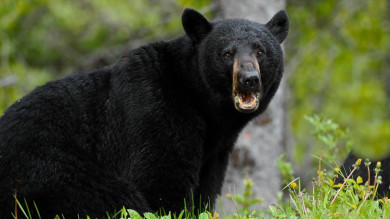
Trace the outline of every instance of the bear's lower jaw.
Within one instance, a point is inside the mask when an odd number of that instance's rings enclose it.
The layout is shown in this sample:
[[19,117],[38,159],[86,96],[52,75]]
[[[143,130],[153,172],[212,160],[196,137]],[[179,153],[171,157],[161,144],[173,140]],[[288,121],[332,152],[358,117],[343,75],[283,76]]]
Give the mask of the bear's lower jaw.
[[246,113],[251,113],[255,111],[256,111],[259,106],[259,101],[261,96],[260,92],[251,92],[247,93],[241,92],[237,92],[239,93],[233,94],[234,103],[235,107],[239,112]]

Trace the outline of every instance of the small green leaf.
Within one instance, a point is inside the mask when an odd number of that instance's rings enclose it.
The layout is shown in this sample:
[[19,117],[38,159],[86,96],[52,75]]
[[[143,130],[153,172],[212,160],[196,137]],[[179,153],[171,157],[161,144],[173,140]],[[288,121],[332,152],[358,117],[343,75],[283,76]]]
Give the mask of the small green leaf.
[[204,212],[200,214],[198,218],[199,219],[209,219],[209,215],[208,217],[207,213]]
[[169,215],[163,216],[159,219],[171,219],[171,213],[167,214]]
[[157,218],[154,214],[147,212],[148,213],[144,213],[144,218],[149,219],[157,219]]
[[139,214],[139,213],[134,210],[130,209],[127,210],[129,214],[132,219],[142,219],[142,218]]

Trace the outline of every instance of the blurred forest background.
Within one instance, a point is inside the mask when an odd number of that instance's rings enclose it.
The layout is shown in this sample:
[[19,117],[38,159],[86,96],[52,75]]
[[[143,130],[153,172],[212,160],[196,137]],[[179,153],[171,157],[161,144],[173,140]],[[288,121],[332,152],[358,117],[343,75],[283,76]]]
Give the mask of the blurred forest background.
[[[323,148],[311,137],[312,127],[303,116],[317,114],[322,115],[335,121],[343,128],[348,129],[356,151],[367,156],[377,156],[390,154],[390,16],[389,4],[384,0],[287,0],[287,9],[290,19],[290,32],[285,45],[289,92],[287,110],[289,114],[294,145],[290,158],[296,163],[301,163],[306,159],[308,154],[320,155]],[[112,64],[123,54],[130,49],[152,41],[168,39],[183,34],[180,19],[184,7],[193,7],[212,18],[215,8],[211,0],[129,0],[105,1],[85,0],[73,1],[59,0],[55,1],[43,0],[1,0],[0,5],[0,115],[7,107],[37,86],[71,73]]]

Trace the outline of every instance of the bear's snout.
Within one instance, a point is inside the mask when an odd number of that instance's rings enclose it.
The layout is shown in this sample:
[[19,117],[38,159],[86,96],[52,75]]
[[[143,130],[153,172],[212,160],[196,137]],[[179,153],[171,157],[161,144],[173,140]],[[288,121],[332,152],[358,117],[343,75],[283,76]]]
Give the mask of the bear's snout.
[[261,82],[260,69],[259,65],[254,57],[245,56],[247,57],[239,57],[234,60],[233,69],[233,99],[235,107],[238,111],[245,113],[249,113],[253,112],[258,108],[261,96]]
[[238,76],[238,80],[240,89],[241,90],[244,92],[256,92],[260,91],[260,79],[259,72],[255,71],[246,71],[242,72],[239,72]]
[[237,71],[236,78],[237,76],[237,90],[241,91],[242,92],[259,92],[261,87],[261,81],[260,68],[255,57],[252,57],[247,55],[245,56],[238,57],[235,61],[236,62],[236,66],[234,70]]

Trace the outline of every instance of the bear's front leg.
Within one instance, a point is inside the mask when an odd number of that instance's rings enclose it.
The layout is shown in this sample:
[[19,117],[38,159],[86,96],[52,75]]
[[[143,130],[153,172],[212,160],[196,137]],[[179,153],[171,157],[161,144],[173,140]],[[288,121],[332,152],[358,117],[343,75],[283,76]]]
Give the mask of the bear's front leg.
[[179,214],[185,208],[190,209],[193,204],[194,191],[199,183],[199,175],[201,163],[200,150],[192,150],[190,149],[197,146],[196,144],[187,142],[182,142],[179,144],[159,144],[154,147],[159,148],[149,153],[147,152],[140,155],[139,160],[142,160],[142,164],[139,164],[139,168],[134,168],[131,175],[135,180],[137,185],[142,193],[148,201],[154,212],[160,210],[167,213],[169,212]]
[[[197,206],[196,210],[205,211],[203,210],[213,211],[216,199],[218,195],[220,195],[228,162],[229,158],[229,151],[224,151],[217,155],[212,157],[202,165],[202,168],[200,174],[200,182],[197,188],[195,193],[196,195],[195,199],[195,203],[201,203],[202,206]],[[204,208],[207,206],[207,209]]]

